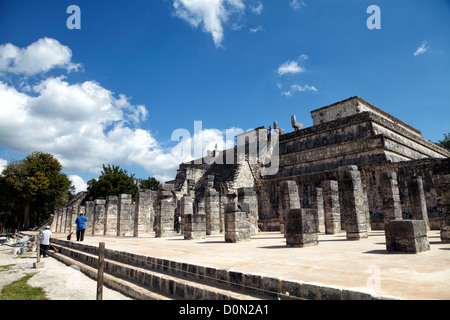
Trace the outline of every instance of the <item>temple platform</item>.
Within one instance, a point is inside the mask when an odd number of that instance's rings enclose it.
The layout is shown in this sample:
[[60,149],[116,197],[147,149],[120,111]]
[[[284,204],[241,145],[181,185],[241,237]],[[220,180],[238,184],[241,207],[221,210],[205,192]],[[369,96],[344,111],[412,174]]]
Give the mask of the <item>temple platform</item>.
[[[100,242],[104,242],[107,249],[121,251],[180,262],[190,263],[218,269],[226,269],[234,271],[314,284],[320,286],[332,287],[368,293],[374,297],[413,300],[445,300],[450,299],[450,244],[441,241],[439,231],[432,230],[427,233],[431,250],[415,254],[387,252],[384,231],[368,231],[368,239],[354,240],[347,240],[345,233],[334,235],[319,234],[319,245],[314,247],[290,248],[286,246],[286,240],[280,232],[261,232],[251,238],[251,241],[238,243],[226,243],[223,235],[214,235],[198,240],[185,240],[182,235],[164,238],[149,237],[145,238],[127,237],[99,236],[86,235],[83,244],[97,247]],[[67,234],[53,233],[53,238],[66,240]],[[71,241],[76,242],[75,233]]]

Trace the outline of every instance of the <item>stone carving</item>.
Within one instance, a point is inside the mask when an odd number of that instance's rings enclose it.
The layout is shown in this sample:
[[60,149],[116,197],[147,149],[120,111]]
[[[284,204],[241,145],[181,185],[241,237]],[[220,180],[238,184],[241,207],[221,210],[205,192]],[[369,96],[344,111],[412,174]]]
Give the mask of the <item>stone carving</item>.
[[274,121],[273,126],[274,130],[278,130],[278,134],[280,135],[284,135],[284,131],[285,133],[284,129],[280,128],[279,129],[278,122],[276,121]]
[[294,115],[291,116],[291,121],[292,127],[296,130],[294,131],[299,131],[303,129],[303,125],[297,122],[296,120],[296,116]]

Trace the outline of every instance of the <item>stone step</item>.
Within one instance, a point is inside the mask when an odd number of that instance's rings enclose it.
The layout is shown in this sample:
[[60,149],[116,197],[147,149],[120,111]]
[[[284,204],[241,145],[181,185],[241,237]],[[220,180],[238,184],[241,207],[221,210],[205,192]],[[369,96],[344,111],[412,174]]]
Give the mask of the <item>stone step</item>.
[[[105,269],[104,278],[105,284],[136,299],[150,299],[165,300],[169,299],[210,300],[250,300],[275,299],[276,296],[253,294],[245,291],[230,282],[217,283],[217,280],[204,277],[193,279],[186,269],[183,273],[181,268],[171,268],[167,262],[154,260],[150,264],[152,268],[142,266],[149,265],[148,261],[136,261],[136,256],[123,257],[124,253],[120,254],[120,259],[115,257],[114,253],[108,253],[113,258],[105,256]],[[82,250],[93,251],[94,247],[85,247],[78,244],[76,249],[59,244],[53,243],[59,253],[51,253],[56,258],[68,264],[75,264],[81,268],[79,269],[96,280],[97,274],[97,265],[98,255]]]
[[[173,298],[153,292],[135,284],[129,281],[127,281],[105,273],[103,280],[105,285],[126,295],[134,299],[141,300],[172,300]],[[61,253],[56,253],[49,250],[48,254],[58,260],[70,266],[74,266],[79,267],[80,271],[92,278],[97,279],[98,270],[84,263],[69,257]]]

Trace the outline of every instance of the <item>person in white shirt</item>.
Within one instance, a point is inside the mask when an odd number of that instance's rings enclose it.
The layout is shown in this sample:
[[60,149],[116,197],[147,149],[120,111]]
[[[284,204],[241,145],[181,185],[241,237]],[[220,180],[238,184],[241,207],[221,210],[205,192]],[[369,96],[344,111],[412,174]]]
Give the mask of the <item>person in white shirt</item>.
[[46,226],[46,229],[40,233],[40,254],[44,255],[43,256],[43,257],[47,257],[47,252],[50,244],[50,240],[52,236],[52,232],[50,230],[50,226]]

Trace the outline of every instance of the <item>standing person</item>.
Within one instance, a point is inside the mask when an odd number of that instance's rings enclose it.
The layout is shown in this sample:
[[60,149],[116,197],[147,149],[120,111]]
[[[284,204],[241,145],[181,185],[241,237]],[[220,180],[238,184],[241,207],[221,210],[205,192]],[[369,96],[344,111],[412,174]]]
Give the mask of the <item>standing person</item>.
[[50,226],[46,226],[46,229],[40,233],[40,254],[42,254],[44,258],[47,257],[47,252],[50,244],[50,240],[52,236],[52,232],[50,230]]
[[85,223],[88,221],[83,212],[80,212],[80,213],[79,217],[77,217],[75,222],[77,226],[77,230],[76,234],[77,238],[77,241],[84,241],[84,235],[86,227]]
[[177,214],[177,219],[176,217],[177,221],[177,223],[176,230],[177,228],[177,233],[180,233],[181,229],[181,215]]

